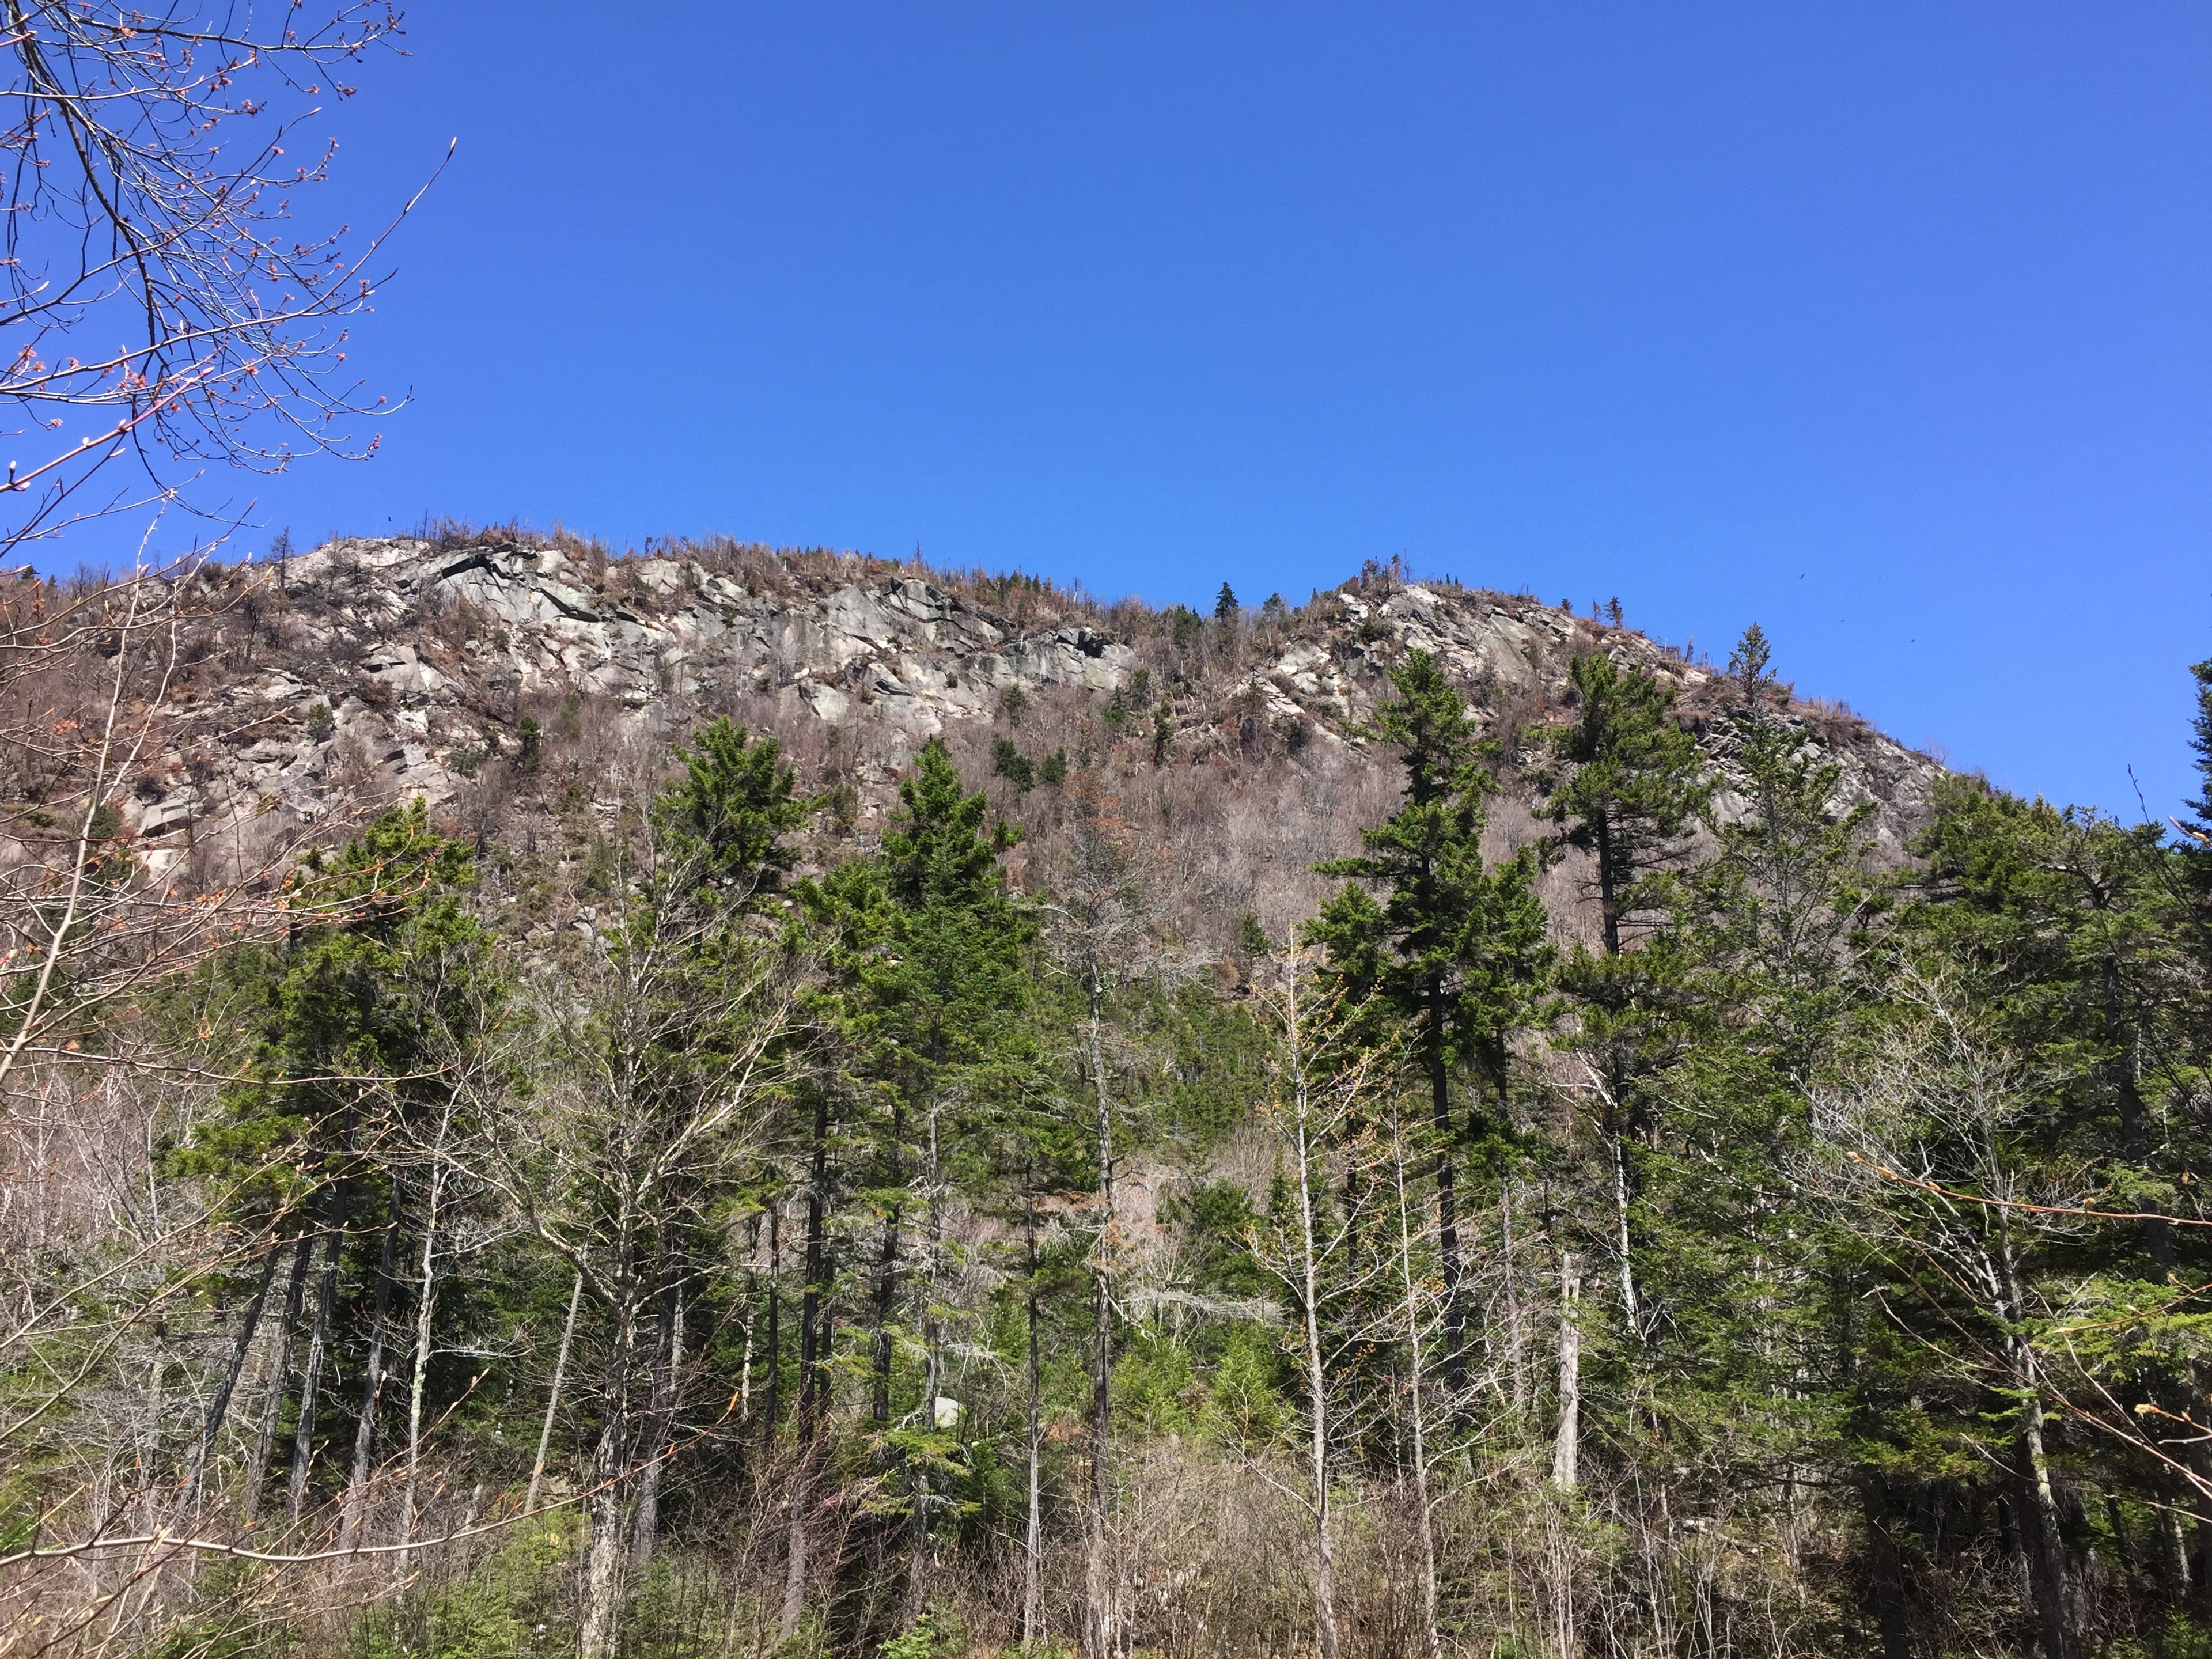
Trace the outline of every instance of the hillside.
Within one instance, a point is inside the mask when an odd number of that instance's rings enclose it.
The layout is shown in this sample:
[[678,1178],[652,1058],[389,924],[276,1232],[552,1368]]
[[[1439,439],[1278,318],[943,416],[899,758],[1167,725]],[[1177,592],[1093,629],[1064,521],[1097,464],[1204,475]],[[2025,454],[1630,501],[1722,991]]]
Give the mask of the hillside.
[[582,1658],[1442,1659],[1442,1655],[2175,1657],[2204,1651],[2211,1557],[2211,1235],[2196,1156],[2212,1133],[2212,842],[2008,797],[1788,690],[1748,633],[1727,673],[1615,623],[1373,565],[1329,593],[1196,612],[1100,601],[1042,579],[714,543],[614,558],[589,543],[499,532],[368,541],[137,582],[0,584],[0,1263],[2,1436],[0,1626],[65,1630],[49,1651]]
[[[158,864],[181,864],[196,847],[240,860],[335,811],[411,795],[483,832],[514,830],[526,805],[574,811],[579,786],[603,815],[613,810],[614,755],[645,766],[700,721],[724,713],[781,738],[813,787],[850,787],[861,833],[881,820],[901,770],[923,740],[942,736],[972,778],[988,775],[991,737],[1003,734],[1035,759],[1063,748],[1080,764],[1102,763],[1197,840],[1181,849],[1189,909],[1223,927],[1251,908],[1276,932],[1308,915],[1324,892],[1303,866],[1346,850],[1392,793],[1360,734],[1391,665],[1415,649],[1434,653],[1467,696],[1473,721],[1499,746],[1497,834],[1509,846],[1531,834],[1524,775],[1532,732],[1569,714],[1568,667],[1577,654],[1602,651],[1668,685],[1723,781],[1720,815],[1729,817],[1737,709],[1725,678],[1640,634],[1519,596],[1415,580],[1376,568],[1293,609],[1276,600],[1224,620],[1076,596],[1036,579],[922,571],[874,559],[720,544],[617,559],[572,539],[531,542],[495,532],[426,539],[340,540],[276,563],[210,571],[191,674],[168,698],[173,729],[124,808],[125,821]],[[1839,708],[1792,702],[1783,715],[1813,751],[1841,763],[1838,807],[1871,802],[1877,858],[1896,864],[1942,769]],[[1036,830],[1048,828],[1050,792],[1020,798],[1001,786],[1002,808]],[[515,770],[525,718],[536,721],[542,758],[525,777]],[[1564,922],[1575,878],[1552,884]]]

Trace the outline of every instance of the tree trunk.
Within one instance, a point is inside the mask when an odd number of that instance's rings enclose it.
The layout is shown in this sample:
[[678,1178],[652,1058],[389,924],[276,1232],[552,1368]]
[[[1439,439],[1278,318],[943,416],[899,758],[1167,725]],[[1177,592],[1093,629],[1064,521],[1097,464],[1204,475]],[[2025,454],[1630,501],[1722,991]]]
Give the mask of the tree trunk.
[[[900,1224],[903,1207],[894,1200],[884,1218],[873,1302],[872,1352],[872,1418],[879,1429],[889,1426],[892,1354],[891,1324],[896,1303]],[[903,1131],[902,1112],[895,1103],[892,1116],[891,1186],[896,1187],[902,1180],[899,1148]]]
[[732,1448],[732,1486],[743,1492],[755,1470],[752,1455],[755,1433],[753,1382],[758,1333],[761,1275],[757,1267],[762,1218],[757,1215],[749,1220],[740,1324],[743,1333],[737,1401],[737,1431]]
[[1893,1531],[1893,1518],[1886,1478],[1875,1473],[1862,1476],[1860,1489],[1869,1554],[1869,1590],[1882,1644],[1883,1659],[1911,1659],[1902,1559]]
[[647,1460],[640,1475],[640,1491],[633,1546],[635,1569],[641,1576],[648,1569],[657,1541],[659,1499],[668,1459],[672,1454],[672,1431],[683,1354],[683,1300],[680,1288],[672,1285],[663,1289],[651,1408],[651,1438],[645,1449]]
[[1444,1378],[1455,1419],[1465,1419],[1473,1403],[1467,1397],[1464,1342],[1464,1312],[1456,1209],[1455,1137],[1449,1103],[1445,1024],[1440,981],[1432,978],[1429,989],[1429,1030],[1426,1042],[1431,1113],[1437,1146],[1434,1176],[1437,1212],[1437,1243],[1444,1295]]
[[204,1430],[191,1455],[186,1478],[180,1494],[179,1510],[180,1516],[188,1517],[194,1510],[205,1467],[223,1425],[228,1409],[260,1323],[262,1313],[283,1254],[280,1247],[271,1245],[266,1255],[263,1271],[254,1294],[243,1315],[234,1342],[231,1361],[207,1411]]
[[330,1330],[348,1210],[349,1185],[341,1179],[333,1188],[330,1232],[318,1289],[316,1309],[306,1369],[301,1383],[288,1496],[288,1519],[296,1522],[302,1510],[311,1472],[314,1430],[321,1376],[328,1356]]
[[[933,1094],[927,1111],[927,1189],[921,1328],[925,1355],[925,1381],[922,1411],[924,1432],[933,1435],[939,1431],[939,1399],[942,1379],[940,1335],[935,1312],[938,1259],[942,1240],[938,1103]],[[926,1460],[917,1473],[911,1528],[912,1537],[907,1601],[908,1619],[910,1623],[922,1611],[932,1551],[931,1492],[928,1467]]]
[[1112,1659],[1115,1644],[1109,1570],[1109,1531],[1111,1506],[1110,1425],[1110,1380],[1112,1343],[1111,1273],[1115,1244],[1111,1108],[1104,1075],[1101,994],[1094,981],[1091,995],[1090,1057],[1094,1081],[1100,1231],[1094,1256],[1091,1431],[1091,1523],[1086,1556],[1085,1650],[1089,1659]]
[[1391,1150],[1400,1244],[1399,1264],[1407,1362],[1407,1388],[1412,1473],[1422,1577],[1422,1628],[1424,1659],[1441,1659],[1438,1573],[1426,1443],[1425,1398],[1426,1375],[1421,1332],[1420,1300],[1421,1281],[1413,1257],[1414,1204],[1408,1189],[1404,1142],[1400,1133]]
[[817,1096],[811,1175],[806,1211],[805,1272],[799,1312],[800,1372],[796,1425],[798,1455],[789,1499],[786,1575],[779,1628],[780,1640],[788,1643],[796,1638],[803,1617],[809,1565],[809,1524],[817,1475],[815,1443],[826,1380],[821,1372],[828,1355],[818,1352],[826,1270],[825,1212],[828,1176],[829,1104],[826,1092]]
[[1634,1274],[1630,1212],[1630,1190],[1626,1127],[1616,1117],[1608,1128],[1614,1175],[1613,1189],[1616,1229],[1615,1246],[1619,1257],[1619,1274],[1624,1319],[1632,1337],[1640,1343],[1644,1336],[1643,1316]]
[[769,1210],[769,1261],[765,1339],[766,1359],[766,1405],[762,1432],[763,1449],[772,1450],[779,1426],[781,1398],[780,1292],[781,1259],[780,1246],[780,1221],[781,1205],[780,1198]]
[[1510,1403],[1516,1414],[1527,1410],[1528,1398],[1525,1332],[1517,1284],[1516,1251],[1513,1229],[1514,1189],[1510,1168],[1501,1168],[1499,1180],[1501,1216],[1500,1263],[1506,1310],[1506,1368]]
[[524,1511],[526,1516],[535,1510],[542,1478],[547,1463],[550,1437],[554,1427],[583,1286],[581,1271],[574,1275],[561,1342],[558,1349],[536,1454],[526,1495]]
[[1309,1425],[1309,1477],[1312,1484],[1311,1513],[1314,1527],[1313,1599],[1320,1659],[1339,1659],[1339,1644],[1334,1606],[1334,1553],[1331,1525],[1327,1378],[1318,1328],[1319,1267],[1313,1212],[1313,1157],[1305,1082],[1293,1048],[1292,1065],[1296,1108],[1301,1285]]
[[[2028,1554],[2030,1583],[2045,1659],[2073,1659],[2075,1652],[2070,1606],[2070,1589],[2057,1503],[2050,1476],[2045,1437],[2045,1419],[2039,1397],[2031,1392],[2026,1403],[2021,1444],[2020,1492],[2024,1510],[2022,1531]],[[2032,1385],[2033,1370],[2026,1373]]]
[[1085,1659],[1114,1659],[1115,1634],[1109,1567],[1112,1487],[1110,1432],[1110,1381],[1112,1351],[1112,1279],[1115,1244],[1111,1104],[1103,1070],[1102,989],[1094,979],[1091,988],[1090,1060],[1094,1078],[1099,1215],[1099,1235],[1093,1257],[1093,1336],[1091,1362],[1091,1513],[1085,1565]]
[[616,1242],[604,1299],[611,1338],[605,1364],[600,1432],[594,1452],[586,1510],[589,1530],[579,1645],[580,1659],[611,1659],[618,1648],[626,1555],[623,1522],[632,1450],[629,1407],[640,1317],[648,1297],[642,1290],[635,1247],[640,1232],[630,1195],[626,1194],[618,1216],[607,1230]]
[[417,1507],[421,1446],[436,1298],[435,1248],[445,1173],[443,1163],[434,1164],[427,1200],[422,1250],[417,1275],[414,1347],[410,1391],[406,1457],[398,1540],[402,1547],[398,1559],[404,1572],[409,1558],[407,1547],[413,1542]]
[[351,1472],[343,1506],[339,1542],[343,1547],[356,1543],[365,1513],[383,1376],[383,1358],[393,1274],[400,1204],[398,1183],[395,1181],[380,1249],[378,1279]]
[[1563,1251],[1560,1259],[1560,1294],[1558,1346],[1558,1420],[1553,1449],[1552,1479],[1554,1486],[1563,1491],[1573,1491],[1578,1483],[1581,1336],[1578,1311],[1581,1284],[1577,1261],[1571,1251]]
[[262,1491],[273,1456],[283,1399],[286,1392],[293,1340],[302,1310],[305,1283],[314,1238],[313,1232],[301,1235],[295,1247],[283,1316],[262,1409],[256,1442],[246,1474],[241,1517],[249,1523],[257,1518]]
[[1041,1474],[1041,1370],[1034,1177],[1032,1174],[1024,1209],[1025,1253],[1028,1282],[1025,1305],[1028,1352],[1027,1449],[1027,1502],[1021,1646],[1024,1654],[1032,1649],[1038,1637],[1042,1553]]
[[1589,824],[1593,830],[1600,891],[1604,951],[1609,957],[1621,955],[1620,921],[1618,890],[1618,876],[1614,866],[1609,817],[1601,812],[1593,817]]
[[[621,1545],[627,1385],[631,1339],[618,1334],[607,1411],[593,1460],[592,1490],[588,1506],[592,1537],[586,1554],[580,1650],[581,1659],[611,1659],[617,1644],[623,1559]],[[618,1327],[627,1328],[633,1321],[618,1316]]]

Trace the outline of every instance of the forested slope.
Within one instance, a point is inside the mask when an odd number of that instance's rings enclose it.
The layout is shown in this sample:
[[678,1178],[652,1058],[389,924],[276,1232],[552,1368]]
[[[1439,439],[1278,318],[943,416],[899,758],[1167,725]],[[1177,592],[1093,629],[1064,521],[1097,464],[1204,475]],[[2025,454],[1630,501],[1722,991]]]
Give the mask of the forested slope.
[[607,550],[502,532],[362,543],[154,582],[8,584],[0,702],[9,724],[0,1454],[0,1643],[21,1652],[1185,1654],[2195,1654],[2212,1646],[2212,1430],[2201,1146],[2212,1025],[2212,798],[2141,828],[2008,798],[1788,691],[1754,629],[1720,667],[1593,616],[1375,566],[1334,592],[1197,613],[1098,603],[1042,580],[720,544]]

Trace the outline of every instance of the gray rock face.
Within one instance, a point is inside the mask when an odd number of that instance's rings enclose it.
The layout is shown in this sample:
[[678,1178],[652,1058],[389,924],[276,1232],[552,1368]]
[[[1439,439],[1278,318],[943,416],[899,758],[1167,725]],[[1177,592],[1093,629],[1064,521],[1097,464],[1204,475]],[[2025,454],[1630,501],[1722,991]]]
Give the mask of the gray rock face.
[[[1469,695],[1471,720],[1495,736],[1566,716],[1569,665],[1578,653],[1601,649],[1660,676],[1704,731],[1729,805],[1730,733],[1712,674],[1630,630],[1607,629],[1534,601],[1443,586],[1347,586],[1298,615],[1249,628],[1231,665],[1211,656],[1201,671],[1167,667],[1164,633],[1121,638],[1099,621],[1064,620],[1028,630],[927,580],[861,561],[819,562],[757,586],[686,560],[648,556],[599,568],[554,549],[510,543],[454,549],[410,538],[336,541],[257,574],[277,620],[259,625],[274,638],[214,693],[221,740],[166,756],[131,796],[125,817],[158,864],[209,827],[241,828],[275,811],[311,823],[349,799],[420,795],[434,806],[451,799],[490,752],[511,752],[522,714],[578,697],[660,734],[702,706],[770,707],[777,726],[869,727],[878,751],[901,757],[954,722],[989,720],[1009,687],[1106,696],[1152,661],[1152,697],[1170,692],[1171,746],[1181,756],[1227,751],[1226,732],[1254,720],[1349,753],[1364,747],[1358,728],[1387,685],[1383,671],[1413,648],[1433,652]],[[1875,801],[1883,854],[1897,857],[1942,769],[1853,721],[1799,708],[1788,714],[1811,746],[1843,763],[1844,798]]]

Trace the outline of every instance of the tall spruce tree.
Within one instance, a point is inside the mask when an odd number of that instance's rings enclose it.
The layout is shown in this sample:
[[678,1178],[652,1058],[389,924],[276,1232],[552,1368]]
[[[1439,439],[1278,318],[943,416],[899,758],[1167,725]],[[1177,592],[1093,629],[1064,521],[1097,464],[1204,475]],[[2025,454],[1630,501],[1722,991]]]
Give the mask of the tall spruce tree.
[[1569,671],[1580,714],[1553,737],[1553,763],[1544,774],[1547,815],[1559,826],[1559,844],[1581,850],[1592,860],[1591,888],[1598,903],[1602,950],[1613,957],[1669,908],[1669,890],[1664,878],[1684,854],[1686,838],[1712,793],[1697,742],[1672,716],[1673,692],[1647,670],[1619,665],[1601,653],[1576,658]]
[[1576,1029],[1567,1040],[1598,1103],[1597,1120],[1611,1162],[1613,1237],[1623,1320],[1636,1342],[1649,1338],[1651,1325],[1638,1285],[1636,1212],[1642,1184],[1638,1146],[1655,1139],[1660,1079],[1687,1048],[1690,966],[1680,927],[1684,894],[1676,878],[1697,819],[1708,807],[1712,790],[1697,741],[1672,717],[1673,692],[1649,672],[1593,652],[1576,659],[1570,669],[1579,717],[1553,734],[1550,761],[1540,775],[1547,816],[1560,827],[1551,847],[1579,850],[1591,861],[1585,889],[1598,904],[1601,951],[1577,946],[1560,975],[1576,1006]]
[[[1414,1064],[1429,1099],[1441,1269],[1446,1289],[1443,1370],[1455,1399],[1462,1398],[1466,1378],[1463,1271],[1458,1229],[1458,1164],[1470,1142],[1504,1127],[1511,1037],[1535,1019],[1550,958],[1532,848],[1492,867],[1482,857],[1483,802],[1490,784],[1461,698],[1431,653],[1416,651],[1390,673],[1396,697],[1376,709],[1372,735],[1397,750],[1406,803],[1385,823],[1363,833],[1365,853],[1316,866],[1318,872],[1350,878],[1308,930],[1328,953],[1332,990],[1351,1004],[1370,999],[1405,1025]],[[1455,1106],[1454,1081],[1472,1073],[1487,1081],[1497,1109],[1472,1106],[1463,1120]]]
[[[1023,963],[1036,931],[1034,918],[1009,890],[1001,859],[1016,837],[1003,823],[986,830],[988,796],[969,793],[942,744],[933,740],[919,752],[878,860],[850,861],[814,890],[813,902],[839,941],[832,960],[848,1073],[874,1103],[872,1178],[865,1197],[877,1221],[871,1300],[871,1413],[884,1458],[903,1474],[911,1534],[908,1603],[919,1607],[934,1516],[951,1508],[962,1473],[951,1460],[957,1437],[938,1420],[945,1347],[934,1286],[945,1247],[943,1220],[951,1185],[989,1169],[989,1115],[1001,1073],[1018,1063],[1026,982]],[[908,1282],[919,1279],[915,1331],[923,1358],[918,1400],[910,1413],[896,1413],[895,1354]]]

